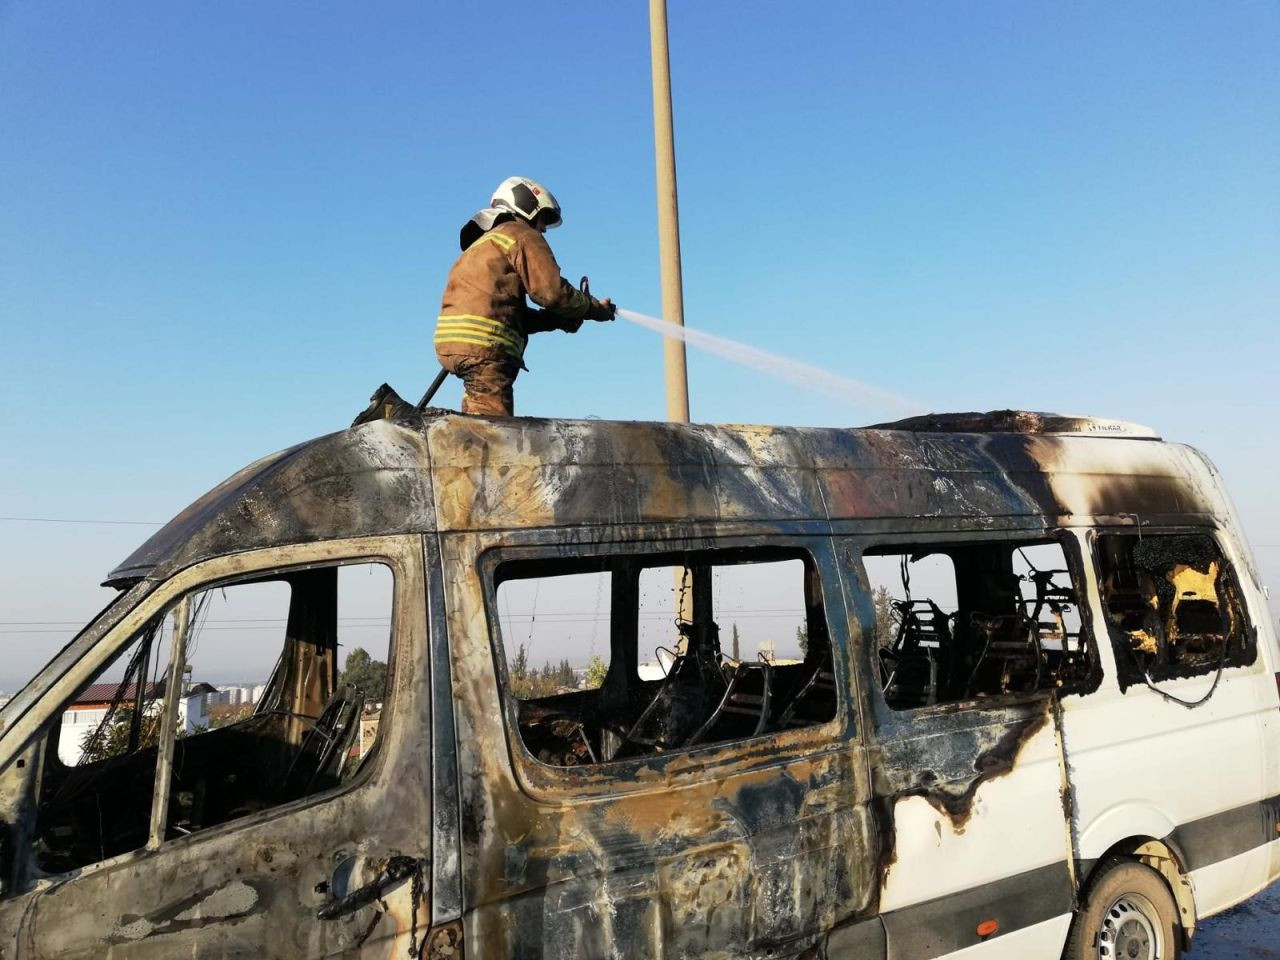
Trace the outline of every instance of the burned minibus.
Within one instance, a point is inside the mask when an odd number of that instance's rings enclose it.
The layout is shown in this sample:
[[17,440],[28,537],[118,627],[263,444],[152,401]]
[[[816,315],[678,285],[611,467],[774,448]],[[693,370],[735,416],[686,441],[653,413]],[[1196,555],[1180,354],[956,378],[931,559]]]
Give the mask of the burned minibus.
[[[860,430],[475,417],[387,406],[390,415],[258,460],[198,499],[108,575],[117,594],[0,712],[0,958],[332,957],[533,958],[1175,958],[1193,942],[1197,923],[1280,878],[1280,653],[1257,571],[1215,469],[1199,452],[1123,422],[1012,412],[930,416]],[[272,669],[253,705],[227,723],[182,726],[194,689],[190,661],[258,620],[279,625]],[[388,601],[375,623],[387,642],[385,680],[354,682],[343,671],[338,639],[363,622],[339,596],[353,569],[377,571]],[[198,631],[236,591],[282,597],[278,617],[223,618],[224,633]],[[528,681],[543,656],[559,669]]]

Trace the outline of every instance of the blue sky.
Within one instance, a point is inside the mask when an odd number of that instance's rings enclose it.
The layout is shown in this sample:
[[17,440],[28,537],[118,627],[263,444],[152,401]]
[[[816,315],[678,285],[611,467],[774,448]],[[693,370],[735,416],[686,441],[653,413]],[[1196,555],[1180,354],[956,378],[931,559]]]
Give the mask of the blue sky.
[[[87,4],[0,0],[0,514],[16,516],[162,521],[238,466],[264,453],[345,425],[384,379],[415,398],[435,373],[431,329],[460,226],[511,173],[545,181],[565,206],[565,226],[549,235],[567,276],[591,275],[594,291],[647,314],[659,311],[646,3],[473,4],[277,2]],[[688,324],[856,377],[939,410],[1017,407],[1130,418],[1206,450],[1226,474],[1268,581],[1280,587],[1280,511],[1273,496],[1280,229],[1280,8],[1274,2],[673,3],[669,10]],[[516,394],[520,413],[652,420],[664,416],[660,339],[619,322],[535,338]],[[147,527],[0,523],[0,621],[82,620],[102,603],[101,574],[147,533]],[[839,425],[883,420],[886,410],[844,407],[703,355],[689,355],[694,420]],[[7,633],[15,665],[27,674],[61,636]]]

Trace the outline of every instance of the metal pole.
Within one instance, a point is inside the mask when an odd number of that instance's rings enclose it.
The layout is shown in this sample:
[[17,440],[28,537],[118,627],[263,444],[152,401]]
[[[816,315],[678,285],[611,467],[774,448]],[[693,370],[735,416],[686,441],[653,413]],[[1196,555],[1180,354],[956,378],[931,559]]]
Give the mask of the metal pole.
[[[658,216],[663,319],[680,326],[684,325],[677,197],[666,6],[665,0],[650,0],[651,49]],[[665,372],[668,421],[689,422],[689,408],[685,342],[668,336],[664,341]]]
[[[666,5],[666,0],[650,0],[651,53],[659,243],[663,319],[684,327],[678,212]],[[667,336],[664,340],[664,362],[668,421],[687,423],[690,419],[685,344],[683,340]],[[678,619],[690,623],[693,614],[692,591],[687,589],[686,577],[691,573],[687,568],[677,567],[674,572]]]

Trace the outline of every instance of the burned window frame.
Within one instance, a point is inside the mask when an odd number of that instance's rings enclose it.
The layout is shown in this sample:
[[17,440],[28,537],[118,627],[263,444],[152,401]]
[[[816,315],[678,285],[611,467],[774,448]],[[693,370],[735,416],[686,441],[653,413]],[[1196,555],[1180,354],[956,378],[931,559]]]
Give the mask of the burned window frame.
[[[1131,686],[1215,675],[1226,669],[1251,667],[1258,662],[1258,630],[1250,615],[1247,601],[1236,566],[1225,547],[1228,537],[1215,527],[1174,525],[1097,528],[1089,532],[1089,547],[1098,585],[1098,599],[1106,632],[1110,640],[1117,669],[1117,682],[1122,693]],[[1202,662],[1187,664],[1171,663],[1162,655],[1168,652],[1167,639],[1163,634],[1166,623],[1158,613],[1154,620],[1162,635],[1152,638],[1156,646],[1155,659],[1144,661],[1134,652],[1132,635],[1121,626],[1113,615],[1111,596],[1105,584],[1114,572],[1104,551],[1104,538],[1128,538],[1134,541],[1176,537],[1203,538],[1212,544],[1222,565],[1215,583],[1215,590],[1225,585],[1233,615],[1232,620],[1238,625],[1239,643],[1234,645],[1229,638],[1220,655],[1208,657]]]
[[[865,590],[865,602],[869,617],[864,624],[868,686],[874,689],[874,702],[887,716],[902,717],[981,709],[1044,699],[1053,696],[1083,695],[1091,693],[1101,685],[1104,675],[1088,594],[1084,553],[1077,538],[1065,529],[1022,529],[991,531],[941,530],[936,528],[926,532],[861,535],[854,538],[859,591]],[[874,608],[873,587],[865,561],[867,556],[908,555],[914,553],[947,555],[954,569],[958,597],[963,592],[960,580],[960,563],[946,548],[973,549],[985,546],[1007,546],[1011,559],[1018,549],[1052,544],[1060,548],[1073,594],[1070,602],[1079,620],[1079,640],[1087,657],[1087,663],[1072,676],[1063,678],[1054,686],[1038,685],[1028,690],[967,696],[914,705],[894,706],[886,696],[877,639],[878,617]]]
[[[837,740],[857,740],[855,698],[848,673],[846,621],[834,547],[829,536],[800,534],[764,537],[740,536],[701,538],[691,542],[660,539],[552,544],[531,536],[528,545],[508,542],[482,550],[476,561],[488,624],[489,651],[510,751],[525,786],[561,795],[567,787],[575,794],[601,789],[606,793],[645,787],[637,772],[663,766],[675,758],[695,764],[725,762],[749,752],[763,762],[781,752],[803,754]],[[537,576],[611,570],[614,565],[639,569],[674,565],[679,558],[750,556],[758,562],[779,559],[801,559],[820,593],[817,607],[826,624],[836,707],[830,720],[782,730],[767,730],[752,736],[676,747],[671,750],[566,766],[543,762],[530,749],[520,728],[520,712],[522,701],[511,692],[507,660],[509,653],[502,634],[497,597],[498,585],[506,579],[497,575],[502,566],[545,564],[545,571]],[[638,612],[633,599],[619,604],[619,592],[612,592],[609,671],[604,686],[614,678],[636,677],[639,653],[634,632],[615,638],[613,628],[619,619]],[[773,741],[777,750],[760,753],[759,744]],[[611,576],[611,592],[620,588]]]
[[[394,676],[407,638],[402,626],[405,591],[412,580],[412,564],[420,561],[420,545],[403,536],[375,538],[382,546],[358,539],[274,547],[239,555],[212,558],[181,571],[144,594],[84,652],[66,665],[72,668],[42,693],[34,708],[41,717],[30,742],[43,762],[31,765],[32,816],[37,816],[50,772],[48,754],[55,749],[62,713],[81,688],[121,661],[146,631],[176,614],[180,607],[199,594],[244,584],[280,580],[314,571],[331,570],[335,579],[341,567],[375,564],[384,567],[391,576],[384,717],[394,723]],[[13,887],[0,890],[0,900],[28,892],[34,883],[51,881],[71,873],[99,870],[123,858],[149,854],[194,842],[198,844],[279,816],[293,815],[361,789],[378,773],[386,750],[374,746],[350,776],[334,784],[223,819],[191,832],[173,832],[173,787],[162,784],[162,765],[169,765],[169,778],[182,762],[171,753],[177,736],[162,734],[147,780],[145,795],[134,799],[148,811],[149,837],[146,842],[59,870],[44,870],[37,865],[35,845],[40,829],[36,825],[24,836],[21,850],[12,850],[18,878]],[[152,652],[164,659],[167,676],[174,643],[170,640],[168,652]],[[155,805],[159,794],[166,797],[165,811],[158,821]],[[341,670],[335,645],[334,691]],[[268,687],[281,675],[281,662],[276,663]],[[388,742],[385,723],[378,738],[379,745]],[[167,758],[161,752],[167,739],[171,749]],[[352,725],[359,737],[359,714]],[[168,696],[158,699],[162,711]],[[185,624],[189,642],[192,625]],[[204,736],[217,731],[206,730],[195,736]],[[157,840],[158,825],[165,831]]]

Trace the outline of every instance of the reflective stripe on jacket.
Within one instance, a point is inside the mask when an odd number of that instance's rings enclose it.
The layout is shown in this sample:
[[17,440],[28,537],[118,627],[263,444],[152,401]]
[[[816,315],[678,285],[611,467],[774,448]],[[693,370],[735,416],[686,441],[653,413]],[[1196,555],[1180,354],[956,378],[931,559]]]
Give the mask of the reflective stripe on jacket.
[[528,337],[511,325],[481,316],[469,314],[441,314],[438,318],[435,336],[435,344],[474,344],[501,349],[517,358],[522,357]]
[[[590,298],[560,276],[560,268],[542,234],[521,219],[505,217],[466,248],[451,269],[442,302],[434,339],[438,356],[480,356],[494,359],[511,358],[521,363],[529,334],[559,328],[563,323],[584,318],[590,306]],[[525,295],[546,309],[540,314],[527,309]]]

